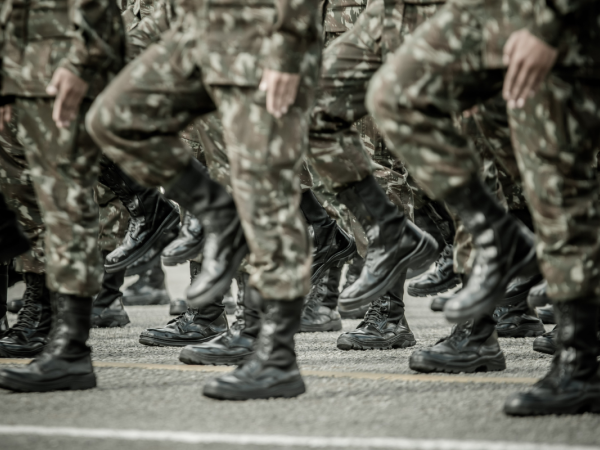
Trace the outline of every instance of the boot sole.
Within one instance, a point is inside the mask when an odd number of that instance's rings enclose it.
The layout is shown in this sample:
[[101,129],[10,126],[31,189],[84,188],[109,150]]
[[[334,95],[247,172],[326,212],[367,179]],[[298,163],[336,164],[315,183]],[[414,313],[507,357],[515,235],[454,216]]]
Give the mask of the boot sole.
[[446,292],[451,289],[459,285],[461,281],[457,279],[453,279],[429,289],[420,289],[413,287],[409,284],[407,291],[409,295],[416,297],[423,297],[440,294]]
[[254,399],[285,398],[292,398],[300,395],[306,392],[306,388],[302,379],[298,379],[266,389],[259,389],[254,391],[242,392],[235,390],[228,390],[222,386],[218,387],[206,385],[203,390],[203,395],[210,398],[221,400],[235,400],[240,401]]
[[542,311],[543,312],[537,311],[539,319],[545,324],[556,324],[556,318],[554,314],[550,312],[546,312]]
[[162,263],[166,266],[174,266],[185,263],[189,260],[196,258],[202,251],[204,244],[204,239],[202,238],[196,245],[187,251],[178,255],[168,256],[161,255]]
[[430,360],[426,359],[419,355],[410,357],[409,364],[410,369],[423,373],[431,373],[435,372],[450,373],[470,373],[482,371],[484,372],[491,371],[501,371],[506,369],[506,363],[504,355],[501,351],[492,357],[480,357],[477,361],[461,364],[456,364],[450,365],[446,362]]
[[[128,257],[112,265],[103,265],[107,273],[114,273],[125,269],[136,261],[146,253],[150,248],[159,238],[166,229],[171,228],[179,224],[180,218],[179,212],[174,208],[164,220],[154,233],[143,246],[138,249]],[[168,243],[164,246],[168,245]],[[158,255],[160,255],[159,251]]]
[[22,379],[16,379],[5,375],[7,374],[0,374],[0,387],[14,391],[25,392],[44,392],[60,390],[84,390],[94,388],[97,386],[96,378],[94,373],[82,375],[70,375],[59,379],[41,383],[28,382]]
[[10,351],[0,347],[0,358],[31,358],[36,356],[42,352],[45,346],[43,346],[36,350]]
[[216,334],[200,340],[174,340],[157,338],[157,337],[140,336],[139,343],[145,345],[149,346],[166,347],[184,347],[188,345],[193,345],[203,343],[215,338],[219,334]]
[[401,335],[388,341],[366,343],[352,339],[345,336],[340,336],[337,341],[337,348],[344,351],[355,350],[385,350],[411,347],[416,345],[416,341],[412,335],[410,337],[406,335]]
[[533,345],[533,349],[534,351],[550,355],[554,355],[556,351],[556,347],[551,345],[545,344],[547,343],[541,344],[537,343],[534,341]]
[[428,264],[430,258],[437,255],[438,249],[438,245],[432,236],[423,231],[423,237],[416,247],[411,253],[400,260],[385,278],[381,281],[369,291],[356,298],[348,299],[339,298],[340,304],[345,300],[352,305],[352,308],[356,307],[357,302],[360,307],[362,302],[369,302],[381,296],[390,290],[404,271],[410,267],[417,270]]
[[498,337],[507,338],[515,338],[536,337],[540,336],[545,333],[545,330],[542,323],[538,326],[526,326],[518,327],[514,329],[510,329],[505,331],[496,330],[498,333]]
[[492,293],[484,300],[466,307],[459,310],[448,310],[446,307],[451,300],[444,306],[444,314],[447,320],[452,323],[457,323],[472,319],[475,319],[489,314],[492,309],[504,298],[503,293],[511,279],[518,274],[525,276],[532,275],[534,271],[539,271],[537,264],[537,258],[535,248],[532,248],[526,257],[520,263],[513,266],[504,276],[500,284],[496,287],[494,292],[500,292],[500,295]]
[[430,309],[435,312],[443,312],[443,307],[445,304],[445,303],[439,307],[437,305],[436,306],[432,300],[431,306],[430,304]]
[[124,297],[123,300],[123,304],[126,306],[145,306],[164,305],[170,303],[170,297],[167,293],[167,295],[154,296],[149,299],[149,295],[139,295]]
[[341,251],[333,255],[320,266],[311,276],[311,284],[315,284],[324,274],[328,270],[332,267],[338,265],[345,263],[348,260],[353,257],[356,252],[356,246],[353,241],[350,245]]
[[127,320],[112,319],[112,320],[106,322],[102,322],[95,324],[92,325],[92,328],[120,328],[125,327],[128,323],[129,325],[130,321],[128,317]]
[[184,348],[179,356],[179,360],[184,363],[190,365],[238,365],[245,361],[249,357],[254,354],[253,352],[243,356],[234,358],[232,357],[201,355],[203,356],[199,356],[194,352],[186,352]]
[[193,284],[188,288],[187,297],[189,303],[196,309],[202,308],[214,302],[214,299],[223,296],[230,288],[232,280],[242,261],[249,251],[248,243],[244,243],[234,254],[226,271],[220,279],[216,282],[206,291],[196,295],[190,295],[189,292],[193,288]]
[[342,331],[342,323],[341,319],[338,319],[325,324],[313,325],[300,325],[300,332],[321,332]]
[[141,257],[130,266],[127,267],[125,274],[126,277],[137,275],[141,275],[156,265],[157,262],[160,262],[161,253],[157,252],[151,259],[141,263],[140,262]]
[[569,406],[563,405],[555,405],[542,409],[542,407],[529,407],[522,405],[513,408],[505,404],[504,409],[505,414],[516,416],[549,415],[571,415],[587,413],[600,413],[600,398],[597,396],[584,400],[578,404]]

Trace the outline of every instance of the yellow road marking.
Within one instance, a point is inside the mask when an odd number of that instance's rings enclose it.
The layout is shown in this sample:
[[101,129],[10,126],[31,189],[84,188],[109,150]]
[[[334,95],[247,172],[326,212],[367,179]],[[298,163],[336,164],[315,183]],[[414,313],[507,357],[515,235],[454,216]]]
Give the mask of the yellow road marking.
[[[532,384],[538,379],[527,377],[501,377],[461,375],[419,374],[401,374],[358,372],[312,370],[302,370],[302,375],[311,377],[340,378],[362,380],[374,380],[420,382],[465,383],[492,384]],[[209,373],[228,372],[233,370],[233,366],[207,366],[199,365],[134,363],[95,361],[92,365],[99,368],[116,368],[177,371]],[[0,359],[0,365],[28,364],[31,359]]]

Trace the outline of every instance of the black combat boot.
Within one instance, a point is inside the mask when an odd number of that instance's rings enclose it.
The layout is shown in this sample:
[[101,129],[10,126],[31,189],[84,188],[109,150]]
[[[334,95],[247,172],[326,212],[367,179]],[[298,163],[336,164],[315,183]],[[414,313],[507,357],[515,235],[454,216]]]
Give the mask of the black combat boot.
[[203,229],[199,220],[189,212],[185,211],[184,216],[183,223],[176,239],[171,242],[162,252],[162,261],[165,266],[173,266],[184,263],[197,257],[202,251],[204,243],[204,236]]
[[[12,287],[19,282],[23,281],[23,274],[16,272],[13,261],[8,264],[8,288]],[[16,298],[18,299],[13,299],[6,302],[7,311],[16,314],[20,311],[24,303],[22,298]],[[1,338],[1,331],[0,336]]]
[[138,280],[126,289],[123,294],[123,303],[128,306],[139,305],[158,305],[169,304],[170,300],[170,296],[166,288],[165,281],[165,275],[161,265],[160,259],[156,259],[154,264],[147,270],[139,276]]
[[462,322],[470,319],[492,314],[497,302],[503,299],[510,281],[517,276],[528,277],[539,274],[532,233],[520,221],[504,211],[479,178],[475,177],[465,186],[456,189],[445,199],[447,204],[454,209],[472,235],[476,253],[473,267],[466,286],[444,305],[445,317],[452,322]]
[[4,196],[0,192],[0,264],[8,264],[14,258],[24,253],[30,249],[30,243],[17,219],[16,215],[6,204]]
[[468,276],[467,274],[456,274],[461,282],[461,286],[456,291],[447,293],[443,293],[438,295],[434,297],[430,305],[430,309],[435,312],[439,312],[443,311],[444,305],[452,298],[459,293],[466,284]]
[[308,224],[312,228],[314,241],[311,282],[314,283],[322,277],[325,272],[335,265],[341,265],[355,254],[356,250],[356,246],[353,238],[351,237],[337,225],[336,221],[331,219],[312,191],[308,190],[302,193],[300,208]]
[[236,278],[238,285],[236,320],[229,330],[210,341],[197,345],[186,346],[180,353],[179,359],[186,364],[217,365],[239,365],[254,353],[256,340],[260,329],[260,304],[253,304],[248,283],[248,274],[239,272]]
[[361,181],[353,184],[338,194],[338,198],[344,203],[355,216],[365,231],[369,245],[365,261],[365,265],[358,280],[340,294],[340,300],[368,303],[390,291],[397,281],[410,267],[417,269],[429,262],[432,255],[437,257],[438,245],[429,234],[423,232],[411,222],[389,200],[373,176],[369,176]]
[[575,414],[586,412],[600,413],[600,378],[597,356],[599,351],[598,330],[598,314],[600,309],[596,299],[592,301],[580,300],[554,303],[558,320],[557,341],[557,350],[547,375],[527,391],[514,394],[508,398],[504,406],[504,413],[511,415]]
[[552,303],[546,293],[547,289],[547,280],[542,280],[542,281],[530,289],[527,299],[528,303],[531,307],[540,307]]
[[252,288],[251,295],[259,298],[252,301],[256,304],[262,304],[261,321],[261,327],[255,353],[233,372],[221,376],[208,382],[204,387],[203,394],[208,397],[225,400],[235,400],[262,399],[276,397],[283,397],[288,398],[297,396],[305,392],[305,386],[296,361],[296,354],[294,348],[294,335],[299,330],[301,313],[303,304],[303,297],[293,300],[277,301],[260,299],[260,293]]
[[7,317],[7,302],[8,280],[8,266],[5,264],[0,264],[0,339],[4,337],[9,328]]
[[[189,307],[184,313],[168,322],[167,325],[161,328],[150,328],[141,333],[139,341],[142,344],[152,346],[164,346],[183,347],[187,345],[205,342],[227,331],[228,327],[228,323],[224,310],[223,297],[220,297],[211,304],[207,305],[200,309],[196,309]],[[192,282],[194,281],[195,277],[199,276],[200,264],[192,261],[190,264],[190,271]]]
[[[543,334],[535,339],[533,343],[533,350],[542,353],[552,355],[556,354],[557,346],[557,338],[559,330],[559,325],[556,325],[552,330]],[[598,320],[598,339],[600,342],[600,314]],[[600,346],[598,349],[598,356],[600,356]]]
[[129,224],[127,233],[121,245],[106,256],[105,263],[105,269],[110,273],[125,269],[146,253],[161,236],[165,230],[178,227],[179,223],[179,215],[178,208],[162,197],[158,189],[151,189],[140,186],[128,176],[115,164],[103,157],[101,174],[98,180],[114,192],[130,214]]
[[176,300],[171,300],[169,303],[169,315],[176,316],[185,313],[188,307],[187,301],[182,299],[174,299]]
[[202,268],[199,274],[187,291],[188,300],[197,308],[213,303],[215,298],[222,298],[230,287],[233,278],[243,258],[248,254],[249,250],[233,198],[226,191],[223,186],[211,180],[205,167],[194,158],[189,165],[167,189],[166,195],[177,202],[187,211],[199,219],[204,229],[205,241],[203,252]]
[[[91,323],[93,328],[105,328],[122,327],[131,322],[123,306],[122,295],[120,290],[125,278],[125,268],[117,272],[109,273],[105,270],[100,291],[94,300],[92,310],[92,319]],[[107,253],[103,251],[103,257]]]
[[449,336],[442,339],[430,348],[416,351],[410,356],[409,367],[413,370],[426,373],[437,372],[459,373],[464,372],[469,373],[479,371],[497,371],[504,370],[506,366],[504,355],[499,345],[497,333],[495,329],[495,322],[491,316],[482,316],[475,320],[471,320],[454,326]]
[[407,289],[408,294],[412,296],[421,297],[430,295],[434,295],[445,292],[461,283],[459,275],[454,273],[453,268],[453,245],[447,244],[437,261],[434,270],[410,282]]
[[558,332],[558,324],[550,331],[543,334],[535,339],[533,343],[533,350],[545,354],[554,355],[556,351],[556,336]]
[[179,230],[179,224],[177,226],[164,230],[159,237],[141,257],[127,267],[126,276],[141,275],[156,266],[161,264],[161,257],[163,249],[177,238]]
[[32,357],[40,353],[48,342],[52,319],[52,311],[49,292],[46,286],[46,279],[44,274],[25,273],[24,277],[26,285],[26,289],[23,297],[24,301],[24,306],[19,313],[17,321],[0,341],[0,357],[7,358],[23,358]]
[[554,312],[553,306],[546,306],[544,307],[540,307],[536,308],[537,315],[544,324],[556,324],[556,320]]
[[[361,273],[364,266],[364,259],[357,254],[356,254],[348,266],[345,283],[342,289],[342,291],[357,281]],[[357,308],[346,310],[346,305],[342,302],[338,302],[338,310],[342,319],[362,319],[371,304],[362,302]],[[339,300],[339,293],[338,298]]]
[[91,349],[86,345],[91,325],[92,298],[55,293],[51,293],[53,315],[50,339],[44,350],[35,360],[25,367],[0,369],[0,387],[14,391],[33,392],[41,392],[57,390],[74,390],[89,389],[96,386],[96,380],[91,361]]
[[316,283],[312,285],[311,290],[305,299],[305,302],[301,318],[300,332],[340,331],[342,328],[342,323],[340,315],[337,311],[337,302],[339,295],[339,286],[342,269],[336,266],[323,273],[323,276]]
[[405,306],[403,300],[406,273],[404,273],[390,291],[371,303],[362,321],[355,330],[339,335],[337,342],[337,347],[342,350],[359,350],[405,348],[416,345],[415,337],[410,329],[405,316]]
[[496,307],[494,314],[497,321],[496,328],[499,337],[506,338],[513,338],[534,337],[541,336],[545,331],[543,323],[537,316],[536,311],[529,306],[525,297],[518,303],[514,305]]

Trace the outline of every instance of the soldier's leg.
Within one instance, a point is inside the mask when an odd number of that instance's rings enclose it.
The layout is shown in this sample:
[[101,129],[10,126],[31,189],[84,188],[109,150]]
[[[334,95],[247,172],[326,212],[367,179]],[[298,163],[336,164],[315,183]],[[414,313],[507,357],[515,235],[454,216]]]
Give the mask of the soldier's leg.
[[[424,236],[389,200],[373,176],[371,160],[363,145],[360,135],[352,126],[354,122],[367,114],[364,104],[365,93],[371,77],[381,64],[381,36],[383,28],[384,5],[382,1],[374,1],[361,15],[352,29],[333,41],[324,51],[320,79],[310,132],[310,163],[356,217],[368,235],[370,255],[357,282],[343,291],[339,301],[349,301],[348,308],[353,308],[352,303],[366,304],[388,291],[409,266],[420,266],[435,250],[435,245],[429,236]],[[421,245],[417,251],[416,245]]]
[[[394,151],[406,161],[413,176],[431,197],[444,201],[456,211],[474,237],[476,247],[481,249],[475,257],[473,274],[464,288],[446,304],[444,311],[448,319],[458,321],[489,314],[497,301],[501,299],[510,279],[517,274],[530,275],[538,270],[531,236],[520,223],[509,215],[489,192],[477,175],[478,164],[475,152],[453,124],[452,114],[458,114],[495,95],[500,92],[503,76],[502,69],[486,69],[481,52],[483,35],[480,10],[487,6],[483,2],[467,6],[451,2],[444,5],[434,17],[417,30],[408,44],[400,48],[372,80],[366,102]],[[453,39],[460,39],[461,46],[452,46]]]
[[206,170],[191,154],[178,135],[195,118],[215,110],[215,105],[202,83],[199,70],[193,66],[180,68],[175,62],[184,60],[173,56],[181,53],[185,47],[182,43],[190,37],[181,33],[171,33],[158,44],[151,46],[123,70],[96,101],[88,117],[88,128],[107,154],[128,174],[138,182],[148,186],[164,186],[168,197],[172,198],[202,222],[208,240],[215,241],[209,246],[205,246],[202,265],[211,268],[210,272],[202,270],[188,290],[188,298],[193,299],[197,307],[211,303],[228,289],[236,270],[248,250],[232,198],[220,184],[210,179]]
[[597,374],[599,343],[597,338],[600,289],[598,283],[600,256],[600,241],[599,186],[596,168],[596,158],[599,141],[598,127],[600,123],[600,91],[596,84],[564,74],[551,74],[522,109],[509,111],[514,146],[522,177],[525,196],[531,209],[537,234],[537,251],[541,269],[548,283],[547,292],[554,304],[558,319],[557,338],[557,351],[549,372],[532,390],[512,396],[505,404],[505,412],[518,415],[547,414],[572,414],[587,410],[596,410],[600,400],[600,380]]
[[20,310],[17,321],[0,341],[0,357],[32,357],[42,351],[48,340],[51,322],[51,312],[49,292],[45,285],[44,235],[45,229],[30,175],[29,166],[25,158],[25,151],[16,138],[18,118],[15,110],[10,124],[0,134],[0,190],[5,196],[11,209],[15,212],[20,224],[31,242],[33,248],[16,258],[16,270],[22,273],[26,288],[22,299],[13,301],[19,304],[8,305],[11,310]]
[[17,271],[43,274],[45,269],[44,248],[44,233],[45,229],[32,182],[30,172],[22,145],[18,142],[17,133],[18,114],[15,110],[11,121],[0,134],[0,191],[4,193],[7,203],[16,214],[20,224],[25,232],[31,244],[30,250],[16,258],[17,266]]
[[29,98],[17,97],[14,108],[18,115],[18,139],[24,148],[47,234],[45,238],[46,284],[51,296],[53,313],[56,317],[51,335],[51,340],[39,357],[26,367],[5,370],[0,373],[0,386],[19,391],[41,391],[67,389],[87,389],[97,386],[91,362],[91,349],[86,345],[91,324],[92,297],[99,291],[102,272],[97,246],[98,232],[98,209],[93,197],[93,189],[99,173],[100,150],[89,137],[84,125],[84,116],[90,101],[83,100],[78,115],[68,128],[58,129],[52,117],[54,100],[47,98]]

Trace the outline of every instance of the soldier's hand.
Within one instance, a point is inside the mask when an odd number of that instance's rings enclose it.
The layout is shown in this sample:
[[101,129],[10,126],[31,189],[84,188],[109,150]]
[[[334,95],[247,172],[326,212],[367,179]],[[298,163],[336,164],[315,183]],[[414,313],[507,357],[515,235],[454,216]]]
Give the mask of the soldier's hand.
[[525,104],[525,100],[534,93],[556,62],[558,51],[533,35],[527,29],[522,29],[511,34],[504,47],[503,61],[508,68],[504,81],[503,92],[503,97],[508,103],[508,108],[520,108]]
[[79,112],[80,104],[88,90],[88,83],[87,83],[69,70],[61,67],[54,72],[50,85],[46,89],[47,93],[56,97],[54,105],[52,117],[58,128],[65,128],[69,126],[71,121],[75,120]]
[[0,131],[4,131],[4,123],[8,124],[11,120],[12,116],[12,108],[10,104],[4,106],[0,106]]
[[266,104],[268,112],[277,118],[282,117],[288,110],[288,109],[295,101],[298,89],[300,78],[300,74],[294,74],[281,72],[265,69],[259,88],[267,93]]

